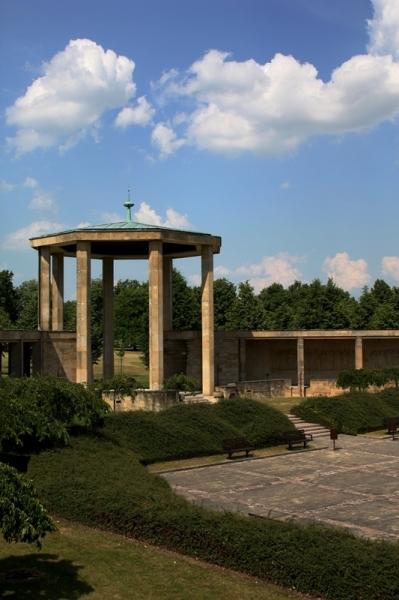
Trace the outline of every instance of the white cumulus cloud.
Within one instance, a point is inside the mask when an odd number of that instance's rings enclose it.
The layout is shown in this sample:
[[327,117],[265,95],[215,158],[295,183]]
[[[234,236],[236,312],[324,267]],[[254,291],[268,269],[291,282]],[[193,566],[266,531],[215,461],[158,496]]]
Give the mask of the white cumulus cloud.
[[57,208],[57,204],[53,194],[43,189],[35,178],[28,176],[25,180],[23,184],[26,188],[33,190],[33,194],[28,206],[30,209],[42,211],[52,211]]
[[125,107],[119,112],[115,120],[115,126],[123,129],[133,125],[139,125],[143,126],[149,124],[155,113],[155,110],[144,96],[139,98],[136,105],[132,107],[131,106]]
[[300,261],[299,257],[291,255],[285,251],[276,255],[263,257],[260,262],[249,265],[239,267],[235,270],[235,274],[240,277],[247,277],[254,288],[257,293],[265,287],[275,283],[279,283],[285,286],[288,286],[301,278],[301,273],[297,266]]
[[391,54],[399,59],[399,2],[396,0],[372,0],[374,8],[374,18],[368,21],[370,40],[368,51],[373,54]]
[[[204,149],[226,154],[250,151],[267,155],[276,155],[291,152],[314,135],[340,135],[344,133],[366,130],[384,121],[393,119],[399,115],[399,49],[399,0],[374,0],[374,18],[369,21],[370,41],[369,53],[353,56],[335,69],[327,81],[322,80],[315,65],[303,63],[292,56],[278,53],[268,62],[261,63],[251,59],[236,62],[227,52],[212,49],[180,75],[175,71],[159,82],[164,97],[189,97],[195,105],[179,138],[186,138],[186,143]],[[179,139],[176,132],[169,127],[168,138]],[[178,149],[179,145],[169,145],[165,156]]]
[[134,213],[134,217],[137,222],[145,224],[167,227],[174,228],[185,228],[190,226],[187,215],[184,215],[169,207],[166,211],[166,218],[162,218],[147,202],[141,202],[138,210]]
[[382,273],[387,276],[388,276],[397,281],[399,281],[399,256],[387,256],[382,258],[381,266],[382,268]]
[[29,239],[33,237],[44,235],[48,233],[59,231],[65,228],[61,223],[42,220],[34,222],[11,233],[5,236],[2,243],[3,250],[24,250],[30,247]]
[[370,280],[370,276],[368,272],[368,263],[363,259],[351,260],[347,252],[341,252],[332,257],[327,257],[323,264],[323,271],[326,273],[328,277],[333,279],[337,285],[349,291],[353,289],[360,288],[368,284]]
[[168,125],[164,123],[157,123],[154,128],[152,132],[151,138],[152,144],[156,147],[159,152],[161,158],[165,158],[177,150],[183,145],[185,144],[185,140],[178,137],[172,128]]
[[86,39],[76,39],[69,42],[65,49],[59,52],[47,63],[42,65],[42,75],[29,86],[24,95],[19,97],[6,111],[6,120],[8,125],[16,127],[16,135],[7,140],[19,155],[40,148],[55,146],[66,149],[75,143],[89,132],[95,131],[104,112],[124,106],[135,93],[135,85],[132,78],[135,65],[133,61],[124,56],[119,56],[112,50],[105,50],[93,41]]

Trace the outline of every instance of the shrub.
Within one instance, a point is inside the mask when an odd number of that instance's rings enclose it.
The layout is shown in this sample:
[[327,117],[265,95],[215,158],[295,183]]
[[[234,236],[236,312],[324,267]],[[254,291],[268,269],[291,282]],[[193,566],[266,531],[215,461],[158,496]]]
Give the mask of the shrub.
[[26,479],[13,468],[0,462],[0,530],[2,531],[4,538],[7,542],[17,542],[36,543],[37,547],[41,547],[41,540],[47,533],[56,529],[37,498],[36,493],[31,482]]
[[103,433],[118,443],[128,446],[138,454],[144,463],[213,454],[223,452],[223,439],[246,436],[257,447],[276,443],[281,432],[293,429],[293,425],[282,413],[270,407],[264,406],[254,400],[240,399],[224,400],[214,405],[202,403],[188,405],[180,404],[158,413],[150,413],[141,411],[111,414],[106,418]]
[[102,438],[74,438],[70,447],[47,451],[31,459],[30,472],[43,500],[54,514],[135,537],[262,578],[271,580],[306,593],[336,600],[380,600],[399,597],[399,544],[364,540],[344,531],[317,525],[304,525],[259,518],[251,518],[228,513],[218,513],[188,504],[185,500],[174,495],[166,482],[148,473],[129,449],[118,447]]
[[363,392],[352,392],[333,397],[319,397],[309,398],[300,404],[292,408],[292,413],[310,422],[315,422],[328,427],[336,427],[341,433],[355,434],[365,431],[382,427],[385,417],[399,416],[399,389],[390,389],[374,394]]
[[363,391],[371,387],[382,387],[389,384],[394,384],[398,388],[399,376],[399,368],[386,368],[382,369],[350,369],[342,371],[337,378],[337,386],[344,389]]
[[183,373],[174,374],[174,375],[165,381],[164,388],[166,390],[175,390],[182,391],[193,392],[201,388],[200,384],[194,379],[189,377]]
[[114,390],[117,395],[131,395],[137,387],[137,382],[135,378],[129,376],[121,375],[114,375],[113,377],[107,380],[100,379],[96,380],[94,386],[94,390],[101,392],[105,391]]
[[102,421],[106,411],[106,405],[90,390],[81,385],[75,384],[63,379],[44,377],[23,379],[13,378],[0,378],[0,449],[7,451],[35,451],[42,447],[54,444],[66,444],[69,439],[69,432],[82,429],[87,430],[99,425]]

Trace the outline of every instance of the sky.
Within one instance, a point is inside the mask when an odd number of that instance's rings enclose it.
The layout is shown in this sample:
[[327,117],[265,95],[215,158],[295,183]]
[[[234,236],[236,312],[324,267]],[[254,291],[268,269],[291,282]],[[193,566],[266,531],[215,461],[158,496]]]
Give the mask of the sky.
[[[123,220],[128,187],[132,193],[134,219],[139,221],[221,235],[222,251],[215,259],[216,275],[236,282],[249,280],[256,291],[276,281],[289,286],[294,280],[332,279],[354,295],[381,276],[392,285],[399,285],[399,206],[397,193],[399,180],[399,0],[168,0],[60,1],[0,0],[0,61],[1,111],[0,132],[0,269],[13,270],[15,284],[37,276],[37,257],[27,238],[69,228]],[[117,261],[116,278],[147,278],[146,261]],[[199,282],[200,259],[184,259],[174,264],[194,285]],[[74,297],[74,263],[66,260],[66,297]],[[100,276],[100,261],[93,261],[93,276]]]

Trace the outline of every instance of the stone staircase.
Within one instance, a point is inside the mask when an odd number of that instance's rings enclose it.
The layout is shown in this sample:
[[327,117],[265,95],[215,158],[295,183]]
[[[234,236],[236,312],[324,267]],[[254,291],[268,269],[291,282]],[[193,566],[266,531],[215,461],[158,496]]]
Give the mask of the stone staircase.
[[320,425],[313,423],[309,423],[291,414],[287,414],[288,419],[292,422],[297,429],[304,429],[305,433],[312,434],[313,439],[324,438],[329,438],[330,434],[330,430]]

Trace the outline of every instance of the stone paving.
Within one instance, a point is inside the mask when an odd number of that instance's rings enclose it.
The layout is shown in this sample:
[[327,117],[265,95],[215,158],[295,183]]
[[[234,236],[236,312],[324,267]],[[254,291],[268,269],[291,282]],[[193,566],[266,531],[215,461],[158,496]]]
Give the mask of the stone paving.
[[167,473],[163,475],[177,493],[196,503],[220,510],[237,511],[285,520],[314,521],[349,528],[355,533],[372,538],[399,539],[399,440],[377,439],[362,436],[354,437],[341,435],[338,441],[336,451],[325,449],[252,460],[234,461],[220,465]]

